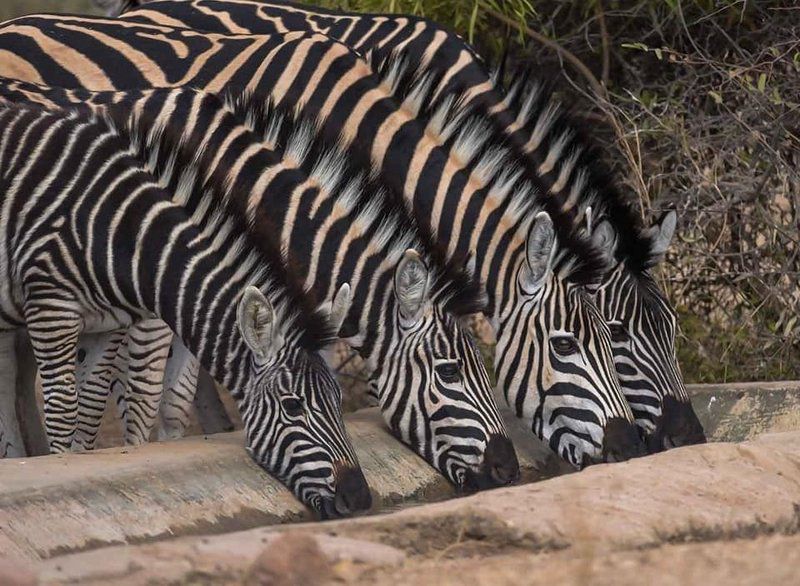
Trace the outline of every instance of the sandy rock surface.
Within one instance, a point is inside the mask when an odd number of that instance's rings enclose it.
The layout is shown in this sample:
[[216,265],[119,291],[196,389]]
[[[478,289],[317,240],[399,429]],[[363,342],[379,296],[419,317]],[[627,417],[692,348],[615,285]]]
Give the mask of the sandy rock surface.
[[373,568],[365,570],[349,583],[388,586],[398,584],[435,584],[443,586],[495,586],[524,584],[530,586],[583,586],[590,584],[597,586],[684,586],[694,585],[785,586],[798,584],[800,569],[800,536],[775,536],[752,539],[664,546],[652,549],[604,553],[593,551],[591,547],[572,549],[557,553],[537,554],[522,552],[489,556],[475,555],[453,559],[412,560],[400,568]]
[[622,464],[595,466],[580,473],[388,514],[338,522],[263,528],[217,536],[189,537],[147,545],[116,547],[52,558],[37,565],[43,583],[70,583],[163,584],[196,581],[213,584],[373,583],[378,584],[587,584],[641,584],[642,572],[649,571],[647,584],[789,584],[800,572],[800,448],[800,432],[769,435],[743,444],[713,444],[684,448]]

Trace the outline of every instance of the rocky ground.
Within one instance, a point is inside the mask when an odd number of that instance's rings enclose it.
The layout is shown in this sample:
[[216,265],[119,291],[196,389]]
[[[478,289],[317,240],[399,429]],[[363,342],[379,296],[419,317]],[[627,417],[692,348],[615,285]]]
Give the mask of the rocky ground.
[[[347,521],[266,527],[217,535],[189,536],[138,545],[103,547],[88,545],[81,551],[22,562],[7,559],[0,564],[0,583],[85,584],[377,584],[681,584],[796,584],[800,563],[800,432],[772,433],[748,442],[710,444],[676,450],[626,463],[596,466],[581,472],[539,482]],[[7,515],[6,523],[23,522]]]

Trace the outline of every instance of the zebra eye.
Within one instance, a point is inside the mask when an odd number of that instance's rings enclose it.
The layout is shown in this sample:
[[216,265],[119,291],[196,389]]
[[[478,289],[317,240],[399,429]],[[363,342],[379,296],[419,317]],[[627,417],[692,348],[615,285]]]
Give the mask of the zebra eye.
[[568,356],[577,353],[578,347],[576,340],[571,336],[559,336],[551,339],[551,344],[554,351],[561,356]]
[[615,324],[609,324],[610,334],[611,332],[611,338],[613,342],[626,342],[629,338],[628,334],[624,327],[620,324],[613,323]]
[[456,383],[461,381],[461,373],[460,364],[453,362],[446,363],[440,364],[435,367],[437,375],[446,383]]
[[284,410],[288,416],[293,417],[301,417],[303,414],[303,402],[298,398],[289,396],[281,399],[281,404]]

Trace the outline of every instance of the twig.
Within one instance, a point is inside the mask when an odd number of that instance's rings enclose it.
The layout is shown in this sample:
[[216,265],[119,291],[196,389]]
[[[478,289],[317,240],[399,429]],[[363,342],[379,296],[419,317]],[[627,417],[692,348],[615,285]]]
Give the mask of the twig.
[[600,27],[602,48],[602,74],[601,79],[604,87],[608,88],[609,84],[610,68],[610,41],[605,19],[605,14],[601,0],[596,0],[596,8],[598,23]]
[[607,93],[604,87],[591,71],[576,55],[553,40],[514,20],[502,13],[488,6],[484,5],[486,13],[497,20],[515,28],[539,43],[553,50],[570,63],[582,76],[591,88],[596,97],[601,100],[605,101],[607,97]]

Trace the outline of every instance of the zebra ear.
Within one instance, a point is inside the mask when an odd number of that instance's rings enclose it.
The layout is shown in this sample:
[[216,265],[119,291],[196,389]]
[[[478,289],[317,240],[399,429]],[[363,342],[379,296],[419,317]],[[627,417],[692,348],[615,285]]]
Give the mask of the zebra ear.
[[654,264],[660,261],[666,253],[673,238],[677,223],[677,215],[675,211],[671,210],[666,213],[650,228],[651,236],[651,254]]
[[615,256],[617,241],[616,232],[607,220],[600,221],[591,233],[592,242],[605,256],[609,263]]
[[351,299],[351,289],[349,283],[344,283],[339,289],[335,295],[333,301],[324,303],[319,309],[328,315],[328,319],[334,331],[338,334],[349,311]]
[[401,318],[412,323],[416,323],[422,315],[424,304],[428,297],[428,270],[419,254],[414,249],[407,249],[397,266],[394,279],[395,295],[397,299]]
[[237,310],[237,322],[245,342],[251,351],[260,358],[265,358],[272,349],[276,342],[274,338],[275,320],[275,313],[271,303],[257,287],[248,286],[240,299]]
[[527,288],[538,288],[550,269],[555,249],[555,233],[552,220],[546,212],[539,212],[533,221],[526,240],[525,250],[526,254],[526,264],[521,274],[522,282]]

